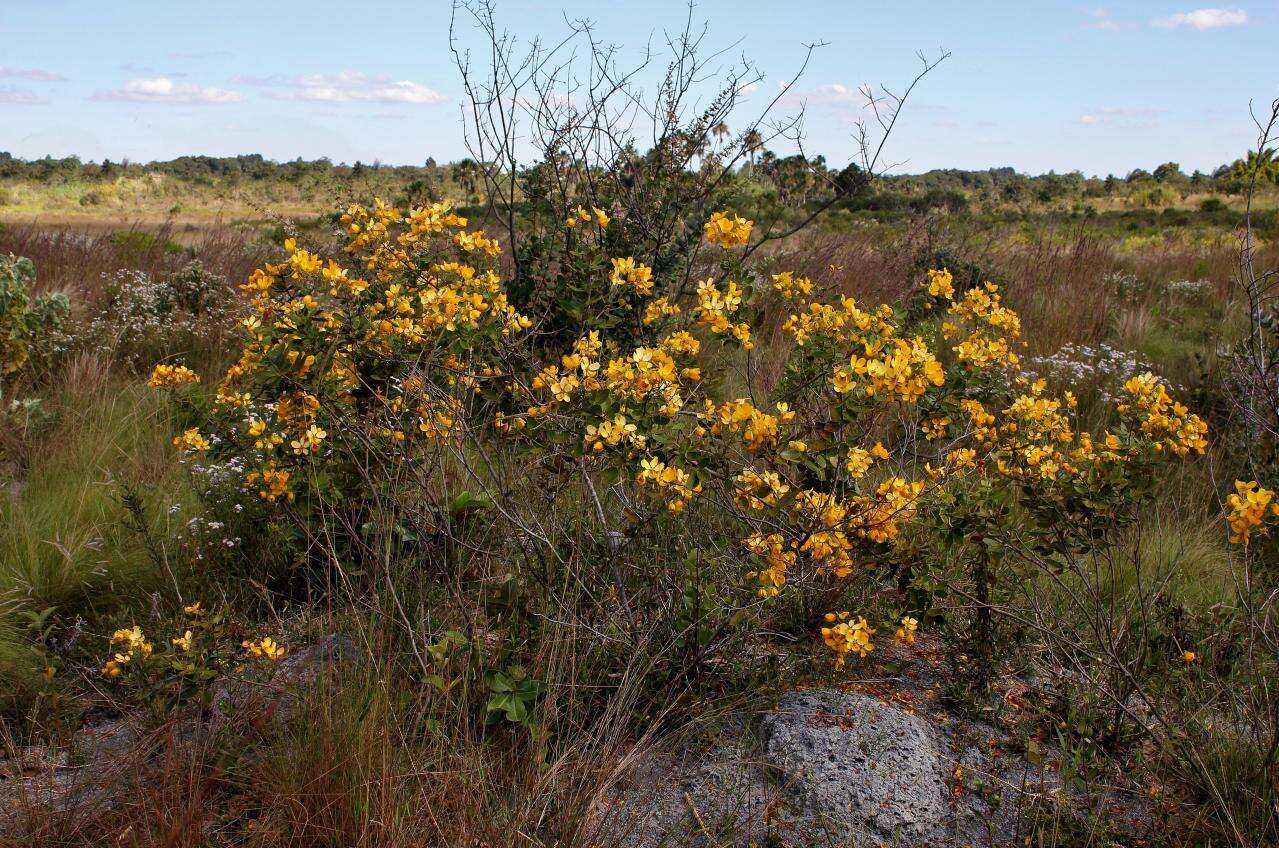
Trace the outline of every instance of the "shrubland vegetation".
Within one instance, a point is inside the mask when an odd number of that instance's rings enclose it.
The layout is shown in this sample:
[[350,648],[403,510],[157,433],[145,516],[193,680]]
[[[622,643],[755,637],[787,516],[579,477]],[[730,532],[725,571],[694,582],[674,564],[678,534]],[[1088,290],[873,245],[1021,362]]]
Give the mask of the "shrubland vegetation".
[[[471,164],[415,169],[192,158],[140,167],[0,161],[11,207],[100,191],[105,196],[237,196],[309,215],[259,228],[202,228],[180,245],[169,228],[79,234],[22,223],[0,227],[0,476],[0,719],[11,755],[123,714],[145,727],[104,806],[16,790],[7,824],[16,844],[495,845],[626,844],[600,811],[644,753],[746,732],[787,686],[874,674],[886,643],[940,659],[945,709],[996,724],[1031,762],[1050,751],[1070,791],[1028,812],[1027,844],[1274,844],[1279,837],[1275,509],[1278,341],[1268,292],[1279,257],[1266,201],[1275,170],[1264,152],[1205,177],[1165,166],[1121,180],[952,171],[903,178],[876,175],[877,141],[862,135],[859,160],[842,168],[766,150],[798,123],[736,119],[750,66],[728,73],[709,107],[694,108],[700,37],[685,31],[656,100],[640,101],[611,54],[596,54],[585,79],[499,38],[483,8],[476,19],[505,57],[479,72],[458,54],[473,112]],[[227,715],[228,694],[269,681],[309,645],[335,640],[358,656],[300,696],[282,725],[264,704]],[[643,150],[616,129],[636,102],[663,103],[654,145]],[[1143,799],[1148,825],[1139,833],[1112,830],[1105,800],[1117,792]],[[524,120],[538,149],[521,153],[500,113]],[[909,90],[887,99],[880,129],[889,129]],[[574,81],[590,95],[573,105],[553,92]]]
[[[779,155],[768,148],[786,138],[754,130],[739,138],[734,175],[742,180],[741,211],[757,217],[784,209],[797,218],[816,207],[832,205],[837,227],[858,220],[903,220],[928,212],[993,216],[1009,222],[1040,219],[1045,215],[1102,217],[1126,226],[1200,223],[1221,226],[1236,220],[1250,191],[1263,201],[1268,221],[1279,176],[1279,166],[1270,151],[1225,163],[1207,174],[1197,171],[1187,175],[1175,161],[1102,178],[1075,172],[1026,175],[1007,167],[975,171],[941,169],[913,175],[880,175],[871,186],[858,165],[832,167],[822,155]],[[486,172],[492,160],[471,158],[441,165],[430,159],[418,167],[375,163],[334,164],[326,159],[278,163],[253,154],[230,157],[188,156],[168,161],[144,163],[83,162],[75,157],[25,160],[0,151],[0,220],[102,221],[202,223],[286,216],[327,216],[350,200],[377,196],[404,208],[448,198],[463,206],[487,201]],[[549,188],[541,180],[509,186],[519,200],[536,204]],[[731,131],[725,121],[711,125],[704,141],[724,145]]]

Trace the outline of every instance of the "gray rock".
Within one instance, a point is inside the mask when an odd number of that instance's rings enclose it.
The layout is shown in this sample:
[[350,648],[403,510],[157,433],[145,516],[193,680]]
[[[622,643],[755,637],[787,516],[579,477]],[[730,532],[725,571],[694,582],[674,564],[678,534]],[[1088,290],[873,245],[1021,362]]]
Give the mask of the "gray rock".
[[295,710],[299,693],[317,683],[324,675],[332,673],[361,654],[361,647],[352,639],[344,634],[327,634],[306,647],[287,654],[270,672],[270,676],[262,680],[254,680],[230,674],[215,683],[212,690],[211,705],[215,718],[231,718],[245,713],[266,710],[276,721],[287,722]]
[[649,753],[640,757],[630,773],[627,785],[601,799],[586,840],[588,844],[625,846],[631,848],[720,848],[768,845],[767,812],[775,793],[746,751],[730,746],[707,752],[684,751],[678,754]]
[[828,690],[790,691],[763,723],[765,757],[782,775],[786,794],[797,808],[813,836],[859,846],[932,844],[944,835],[943,822],[948,811],[942,753],[925,720],[866,695]]

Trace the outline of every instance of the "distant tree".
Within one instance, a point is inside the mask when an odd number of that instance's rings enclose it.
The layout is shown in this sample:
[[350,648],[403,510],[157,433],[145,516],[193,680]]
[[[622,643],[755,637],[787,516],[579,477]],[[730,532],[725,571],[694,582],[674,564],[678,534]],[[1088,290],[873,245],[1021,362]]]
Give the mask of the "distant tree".
[[743,138],[743,145],[746,151],[751,165],[754,166],[756,156],[764,142],[761,135],[756,129],[752,129],[747,132]]
[[1265,148],[1258,151],[1248,151],[1245,158],[1237,160],[1231,164],[1224,175],[1226,190],[1232,193],[1244,193],[1254,180],[1258,186],[1279,185],[1279,160],[1276,156],[1276,148]]
[[471,202],[478,192],[483,173],[481,166],[471,158],[465,158],[454,165],[454,176],[465,195],[466,202]]
[[1187,176],[1182,172],[1178,163],[1169,161],[1160,165],[1153,171],[1153,178],[1157,181],[1163,183],[1167,182],[1184,181]]

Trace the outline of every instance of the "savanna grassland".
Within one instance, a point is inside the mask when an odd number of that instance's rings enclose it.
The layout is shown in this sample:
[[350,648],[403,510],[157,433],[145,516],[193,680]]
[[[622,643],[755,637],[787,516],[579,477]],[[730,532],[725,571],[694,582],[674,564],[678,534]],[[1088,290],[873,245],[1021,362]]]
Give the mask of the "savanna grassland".
[[[760,122],[737,123],[733,73],[707,108],[679,108],[684,79],[703,79],[692,39],[661,97],[671,106],[651,149],[620,141],[558,99],[530,119],[547,145],[514,169],[500,122],[470,128],[492,155],[454,164],[394,167],[196,157],[148,165],[0,158],[0,844],[137,846],[740,845],[872,844],[791,793],[795,776],[768,769],[742,792],[678,784],[690,763],[767,760],[763,722],[787,691],[859,693],[974,743],[981,756],[944,758],[944,802],[989,813],[986,831],[947,819],[923,840],[872,829],[884,844],[1254,846],[1279,844],[1279,729],[1276,514],[1279,340],[1267,288],[1279,263],[1279,171],[1265,142],[1212,174],[1185,175],[1173,162],[1112,180],[993,171],[879,176],[873,155],[845,168],[772,153]],[[468,96],[495,109],[522,99],[466,68]]]

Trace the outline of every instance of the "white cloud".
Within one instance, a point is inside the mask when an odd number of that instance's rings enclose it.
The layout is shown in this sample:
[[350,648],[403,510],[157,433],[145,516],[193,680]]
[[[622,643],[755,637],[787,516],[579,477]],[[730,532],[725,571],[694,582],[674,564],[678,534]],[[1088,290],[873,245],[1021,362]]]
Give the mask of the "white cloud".
[[40,69],[21,69],[0,65],[0,78],[12,78],[44,82],[61,82],[66,80],[65,76],[51,71]]
[[1157,117],[1166,110],[1152,107],[1122,107],[1106,106],[1079,117],[1079,123],[1090,126],[1101,125],[1133,129],[1146,129],[1156,126]]
[[847,105],[851,104],[860,107],[868,105],[870,101],[866,91],[862,89],[851,88],[841,83],[833,83],[820,86],[806,95],[806,99],[812,102],[830,104]]
[[737,92],[739,96],[746,97],[758,91],[760,85],[756,82],[750,82],[740,87]]
[[369,75],[352,71],[346,71],[336,74],[314,74],[291,77],[239,77],[236,81],[244,84],[278,89],[269,95],[276,99],[331,102],[362,102],[436,104],[447,100],[444,95],[420,83],[408,80],[394,80],[384,75]]
[[1091,28],[1107,31],[1118,31],[1122,28],[1120,24],[1112,18],[1109,11],[1106,8],[1100,7],[1087,10],[1087,15],[1093,19],[1088,25]]
[[33,92],[26,90],[10,86],[0,86],[0,103],[33,105],[31,104],[41,104],[49,102],[46,98],[40,96]]
[[1248,22],[1247,12],[1241,9],[1228,9],[1206,8],[1176,14],[1155,20],[1156,26],[1171,27],[1189,26],[1201,30],[1243,25]]
[[214,87],[202,87],[193,83],[177,82],[167,77],[128,80],[121,88],[97,92],[92,96],[95,100],[164,103],[201,104],[222,104],[242,101],[243,97],[240,93]]

